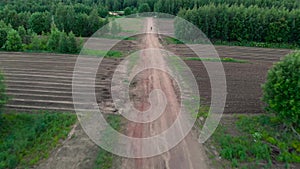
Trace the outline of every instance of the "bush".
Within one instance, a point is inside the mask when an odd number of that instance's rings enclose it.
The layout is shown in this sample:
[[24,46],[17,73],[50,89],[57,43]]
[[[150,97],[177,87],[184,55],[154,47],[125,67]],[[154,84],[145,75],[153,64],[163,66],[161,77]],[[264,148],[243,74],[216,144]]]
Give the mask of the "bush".
[[17,31],[12,29],[12,30],[9,31],[7,37],[6,44],[5,42],[4,48],[8,51],[18,51],[22,50],[22,40],[18,32]]
[[45,37],[41,37],[35,34],[34,34],[32,38],[31,42],[28,46],[27,44],[27,49],[29,50],[44,51],[48,50],[48,49],[47,45],[48,41],[47,37],[43,36]]
[[274,67],[269,70],[267,80],[263,87],[264,95],[263,99],[267,104],[267,110],[277,115],[286,125],[291,126],[298,128],[300,127],[300,91],[299,93],[300,87],[300,53],[299,51],[292,54],[287,55],[283,60],[278,63],[274,65]]

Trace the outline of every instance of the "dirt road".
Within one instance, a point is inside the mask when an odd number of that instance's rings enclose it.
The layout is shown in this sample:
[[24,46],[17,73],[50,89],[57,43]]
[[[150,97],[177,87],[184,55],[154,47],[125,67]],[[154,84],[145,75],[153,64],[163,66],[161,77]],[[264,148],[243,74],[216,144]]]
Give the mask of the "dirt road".
[[[150,123],[136,123],[132,122],[127,125],[127,135],[132,137],[141,138],[150,137],[161,133],[171,126],[175,120],[180,110],[180,100],[177,100],[177,92],[171,77],[167,74],[157,69],[149,69],[137,75],[134,81],[136,85],[134,87],[131,91],[135,92],[134,105],[139,111],[145,111],[149,109],[150,105],[148,101],[149,95],[153,89],[161,89],[164,93],[167,100],[166,109],[160,118]],[[197,141],[197,137],[190,133],[183,141],[174,148],[164,154],[150,158],[136,159],[124,159],[121,168],[132,169],[204,169],[208,168],[205,154],[201,145]],[[142,52],[137,66],[144,67],[153,65],[166,68],[167,66],[166,62],[162,56],[162,53],[155,51]],[[157,35],[155,32],[154,22],[153,18],[147,18],[146,23],[147,32],[150,32],[144,36],[142,40],[142,45],[144,49],[151,48],[162,48]],[[145,149],[137,143],[133,143],[132,147],[138,154]],[[178,132],[173,134],[181,134],[180,128]],[[167,138],[165,140],[166,147],[168,145]]]

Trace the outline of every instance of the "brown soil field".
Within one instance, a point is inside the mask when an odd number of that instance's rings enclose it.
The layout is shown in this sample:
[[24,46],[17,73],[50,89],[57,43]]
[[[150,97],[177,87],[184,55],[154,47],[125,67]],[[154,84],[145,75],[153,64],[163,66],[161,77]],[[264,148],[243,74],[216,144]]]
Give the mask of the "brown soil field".
[[[42,53],[43,54],[31,53],[16,53],[0,52],[0,69],[4,72],[7,86],[7,93],[11,98],[6,108],[13,109],[24,110],[41,109],[67,111],[73,111],[72,96],[72,75],[76,59],[76,55],[66,55]],[[261,100],[262,94],[261,86],[265,81],[267,72],[274,62],[279,61],[282,57],[291,52],[291,50],[238,47],[215,46],[221,58],[228,57],[249,61],[246,63],[238,63],[224,62],[223,64],[226,75],[227,85],[227,92],[228,92],[226,104],[225,113],[263,113],[263,104]],[[104,59],[101,64],[98,71],[96,82],[97,100],[104,105],[111,105],[110,86],[110,81],[117,65],[120,63],[121,59]],[[200,61],[185,61],[194,74],[199,86],[200,96],[204,99],[203,103],[210,104],[210,85],[208,75],[203,65]],[[163,47],[181,57],[195,57],[192,51],[183,45],[166,45]],[[128,48],[137,48],[136,43],[124,41],[125,45],[119,44],[114,49],[128,52]],[[114,108],[106,108],[110,111]],[[90,71],[87,66],[87,73]]]
[[[226,76],[227,90],[227,98],[224,113],[236,114],[237,113],[264,113],[264,105],[261,100],[262,94],[262,89],[261,87],[265,82],[268,71],[273,64],[292,51],[285,49],[271,49],[259,48],[237,47],[219,46],[215,46],[220,58],[231,58],[246,61],[246,63],[227,62],[223,62],[223,65]],[[185,60],[186,64],[190,67],[197,81],[201,97],[203,100],[202,104],[210,105],[211,93],[210,79],[206,70],[202,62],[200,61]],[[186,57],[197,57],[194,52],[184,45],[178,44],[174,45],[164,45],[165,48],[183,59]]]

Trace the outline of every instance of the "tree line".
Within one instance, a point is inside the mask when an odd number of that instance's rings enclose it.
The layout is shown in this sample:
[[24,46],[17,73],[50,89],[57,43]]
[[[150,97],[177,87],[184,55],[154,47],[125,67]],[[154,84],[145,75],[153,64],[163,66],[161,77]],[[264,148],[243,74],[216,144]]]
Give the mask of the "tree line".
[[300,3],[298,3],[294,0],[54,0],[50,1],[46,0],[0,0],[0,17],[6,24],[10,24],[15,29],[22,25],[26,30],[30,29],[39,34],[50,32],[51,23],[54,22],[60,31],[70,32],[71,31],[77,36],[89,37],[97,30],[108,22],[106,18],[110,12],[107,11],[115,11],[124,10],[125,16],[139,12],[159,12],[177,15],[180,10],[184,10],[198,8],[205,8],[212,3],[216,6],[225,5],[229,7],[242,6],[249,8],[253,6],[253,4],[262,9],[279,9],[287,11],[291,11],[294,9],[299,9]]
[[123,10],[127,7],[136,8],[138,9],[141,4],[147,3],[152,11],[161,12],[165,12],[171,14],[177,14],[180,8],[192,8],[195,6],[199,7],[213,3],[216,5],[222,4],[235,5],[239,5],[243,4],[244,6],[248,7],[252,5],[256,5],[260,7],[269,7],[267,8],[275,7],[277,8],[282,7],[290,10],[300,7],[300,3],[295,0],[51,0],[53,1],[43,0],[0,0],[0,8],[6,6],[10,6],[14,8],[18,12],[28,12],[35,13],[33,12],[55,11],[56,5],[62,3],[65,5],[73,5],[78,13],[79,12],[90,13],[93,7],[101,8],[104,7],[110,11],[116,11]]
[[5,24],[3,21],[0,21],[0,49],[7,51],[21,51],[25,50],[40,51],[48,51],[60,53],[77,53],[81,50],[82,42],[76,39],[75,35],[72,31],[68,33],[61,31],[53,24],[52,24],[50,32],[41,36],[40,36],[35,33],[30,29],[26,30],[23,26],[19,26],[18,29],[15,29],[10,25]]
[[73,31],[76,36],[80,36],[87,37],[91,36],[93,33],[104,25],[108,23],[108,20],[100,17],[101,12],[103,12],[101,9],[95,8],[92,9],[89,14],[78,12],[77,13],[73,5],[68,5],[58,4],[56,9],[54,13],[48,11],[40,12],[35,12],[31,14],[30,12],[23,12],[17,13],[17,11],[8,7],[6,7],[0,11],[0,17],[6,24],[10,24],[16,30],[19,26],[23,26],[26,30],[29,29],[40,35],[44,32],[45,33],[50,32],[52,21],[56,24],[59,30],[67,32]]
[[[108,23],[108,11],[113,11],[124,10],[125,16],[139,12],[160,12],[178,15],[190,21],[200,28],[209,38],[227,41],[246,41],[269,42],[279,42],[298,43],[299,39],[299,14],[300,4],[293,0],[55,0],[51,1],[45,0],[0,0],[0,18],[6,25],[10,25],[14,30],[18,31],[19,27],[23,27],[26,32],[32,32],[38,35],[46,35],[51,33],[51,25],[55,24],[57,29],[61,32],[71,32],[78,37],[89,37],[100,28]],[[179,28],[177,33],[180,34]]]
[[[285,43],[300,44],[300,9],[294,9],[290,10],[283,8],[263,8],[256,6],[232,5],[221,4],[219,5],[212,4],[208,5],[205,5],[201,7],[195,7],[191,9],[181,9],[177,15],[191,22],[199,28],[212,40],[233,41],[263,42],[278,43]],[[187,30],[183,30],[180,22],[175,23],[177,37],[184,37],[189,33]]]

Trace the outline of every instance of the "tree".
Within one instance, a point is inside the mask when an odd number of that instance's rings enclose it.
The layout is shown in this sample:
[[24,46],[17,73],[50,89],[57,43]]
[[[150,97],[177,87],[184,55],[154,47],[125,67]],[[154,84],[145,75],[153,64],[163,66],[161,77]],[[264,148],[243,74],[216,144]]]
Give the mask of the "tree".
[[112,7],[114,11],[119,11],[121,8],[121,4],[119,0],[114,0],[113,5],[113,7]]
[[267,110],[273,113],[288,126],[293,127],[300,128],[300,91],[299,93],[300,87],[300,53],[299,51],[285,57],[282,61],[274,65],[274,67],[270,69],[268,73],[267,80],[263,87],[264,94],[263,99],[267,104]]
[[69,51],[69,49],[68,44],[69,46],[68,37],[67,35],[64,31],[60,33],[59,43],[58,48],[58,52],[63,53],[68,53]]
[[98,5],[97,10],[98,8],[98,15],[103,18],[107,17],[108,13],[108,9],[105,7],[101,5]]
[[41,13],[42,12],[37,12],[32,14],[29,20],[29,28],[33,30],[36,33],[40,35],[43,32],[50,32],[51,24],[51,14],[49,12],[45,12]]
[[144,3],[140,5],[139,8],[139,13],[148,12],[150,12],[151,11],[149,5],[146,3]]
[[126,7],[124,10],[124,15],[127,16],[132,14],[131,8],[130,7]]
[[23,26],[19,26],[18,28],[18,32],[22,40],[22,43],[26,44],[24,43],[26,43],[26,39],[27,33],[24,27]]
[[80,13],[75,16],[76,20],[75,18],[75,26],[73,30],[72,30],[76,36],[80,36],[87,37],[89,36],[89,29],[88,24],[89,26],[89,16],[86,14]]
[[73,32],[70,32],[68,36],[68,49],[69,53],[78,53],[79,49],[77,41],[75,35],[74,36]]
[[0,21],[0,47],[1,49],[4,45],[7,39],[7,35],[8,31],[12,29],[11,27],[7,25],[2,21]]
[[57,51],[58,49],[60,38],[60,32],[54,24],[53,23],[51,30],[51,31],[47,44],[48,50],[53,51]]
[[74,9],[73,6],[69,6],[61,4],[59,4],[56,10],[54,19],[58,29],[61,31],[70,32],[75,26],[75,18],[76,14]]
[[12,29],[12,30],[9,31],[7,37],[6,44],[5,42],[4,48],[8,51],[18,51],[22,50],[22,40],[20,36],[17,31]]
[[93,9],[91,13],[88,18],[88,36],[91,36],[92,35],[102,26],[100,21],[100,17],[98,15],[97,9]]

